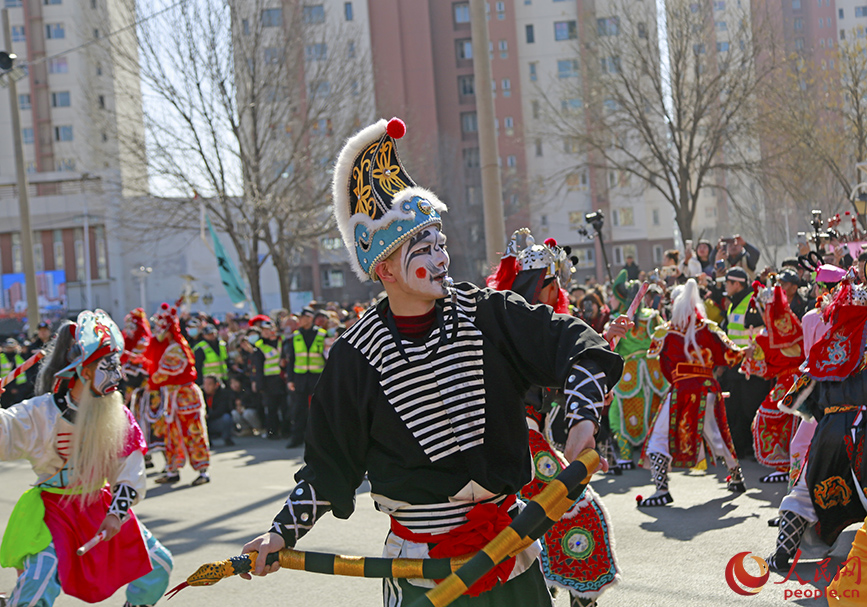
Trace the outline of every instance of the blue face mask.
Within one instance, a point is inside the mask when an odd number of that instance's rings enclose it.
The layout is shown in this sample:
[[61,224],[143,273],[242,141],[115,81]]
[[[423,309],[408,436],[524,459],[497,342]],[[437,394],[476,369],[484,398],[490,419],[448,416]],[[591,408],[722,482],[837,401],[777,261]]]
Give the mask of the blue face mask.
[[187,333],[190,337],[194,337],[198,336],[199,332],[199,329],[195,328],[187,328]]

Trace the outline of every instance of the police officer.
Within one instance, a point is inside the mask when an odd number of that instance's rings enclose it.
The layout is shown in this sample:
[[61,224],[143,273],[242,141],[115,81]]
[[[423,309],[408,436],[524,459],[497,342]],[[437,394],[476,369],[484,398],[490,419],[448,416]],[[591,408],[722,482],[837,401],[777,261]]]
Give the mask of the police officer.
[[[771,382],[754,375],[749,378],[738,372],[738,368],[728,368],[724,371],[723,388],[730,392],[730,397],[725,401],[726,415],[738,459],[753,458],[752,435],[751,425],[758,408],[770,390]],[[743,268],[737,266],[729,269],[725,275],[726,295],[729,303],[723,327],[730,339],[739,347],[747,347],[752,343],[753,337],[764,325],[761,315],[757,308],[747,271]]]
[[[16,368],[24,363],[25,360],[21,353],[19,342],[13,338],[9,338],[3,344],[3,350],[0,354],[0,378],[4,377],[10,373]],[[6,386],[5,390],[0,397],[0,404],[4,408],[8,408],[26,398],[29,392],[28,383],[28,378],[25,372],[18,376],[14,382]]]
[[201,382],[204,377],[211,375],[217,376],[224,385],[228,378],[228,354],[226,342],[219,338],[217,330],[214,325],[207,323],[201,329],[202,339],[195,343],[193,347],[195,358],[195,363],[198,375],[197,381]]
[[292,437],[286,448],[298,447],[304,443],[304,434],[306,429],[309,404],[313,390],[325,366],[325,340],[328,333],[322,328],[314,325],[315,311],[309,308],[304,308],[298,320],[298,328],[292,335],[292,348],[287,348],[289,358],[287,367],[289,379],[288,387],[294,398],[294,407]]
[[269,320],[263,320],[259,325],[262,338],[255,343],[256,350],[252,353],[253,391],[261,396],[262,402],[265,412],[265,423],[268,439],[279,439],[282,431],[284,438],[290,434],[290,424],[288,407],[286,383],[281,374],[288,363],[282,354],[282,339],[277,337],[275,324]]

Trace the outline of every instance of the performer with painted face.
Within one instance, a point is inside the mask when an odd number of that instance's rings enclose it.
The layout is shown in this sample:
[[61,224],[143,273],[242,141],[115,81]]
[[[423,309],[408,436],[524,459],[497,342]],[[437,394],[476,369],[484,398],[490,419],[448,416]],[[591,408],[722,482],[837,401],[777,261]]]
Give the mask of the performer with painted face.
[[[270,553],[295,544],[328,510],[345,519],[353,513],[356,490],[366,473],[377,508],[392,518],[383,553],[388,557],[446,557],[477,551],[509,522],[518,509],[514,495],[532,478],[523,397],[532,385],[566,388],[570,427],[567,454],[572,457],[593,444],[605,393],[619,378],[622,363],[600,336],[576,318],[555,314],[548,306],[531,306],[517,295],[454,282],[448,277],[449,258],[440,215],[446,208],[431,191],[418,187],[398,160],[394,141],[404,134],[405,125],[395,118],[369,126],[347,142],[336,164],[333,187],[334,213],[359,279],[381,281],[387,295],[335,342],[312,399],[306,436],[305,465],[296,475],[297,484],[268,532],[244,546],[244,552]],[[539,547],[537,543],[469,589],[470,596],[486,593],[482,604],[533,606],[551,603],[538,562]],[[384,584],[384,603],[391,607],[408,604],[434,585],[433,580],[387,580]],[[278,569],[259,558],[256,575]],[[460,604],[475,604],[478,600],[464,595]],[[470,522],[481,518],[494,524],[480,526]]]
[[159,390],[161,415],[165,421],[165,450],[167,465],[166,473],[156,479],[156,483],[169,484],[180,481],[179,470],[184,466],[188,457],[192,468],[200,474],[191,484],[195,486],[210,482],[208,471],[209,463],[209,446],[206,422],[205,400],[201,390],[195,383],[197,374],[193,352],[181,332],[176,309],[163,303],[154,320],[154,334],[145,353],[148,364],[149,385],[151,390]]
[[[145,495],[144,456],[146,448],[141,431],[117,391],[123,376],[120,360],[124,342],[120,329],[102,310],[81,312],[76,323],[63,322],[49,348],[37,378],[37,396],[0,413],[0,460],[28,459],[38,477],[35,486],[23,494],[12,513],[0,547],[0,565],[21,570],[9,606],[51,606],[61,591],[93,604],[107,598],[126,584],[127,605],[154,605],[166,590],[172,565],[171,555],[133,515],[131,508]],[[75,554],[77,549],[97,537],[104,538],[82,555]]]

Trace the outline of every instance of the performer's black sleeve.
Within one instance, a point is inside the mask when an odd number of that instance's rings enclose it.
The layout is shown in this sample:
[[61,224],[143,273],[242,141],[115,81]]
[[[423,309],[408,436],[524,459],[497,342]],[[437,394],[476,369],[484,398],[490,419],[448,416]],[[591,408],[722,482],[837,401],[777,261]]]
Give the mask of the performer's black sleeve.
[[[606,341],[583,321],[571,316],[555,314],[550,306],[542,305],[530,305],[522,298],[510,292],[501,292],[485,289],[480,292],[477,319],[479,328],[511,362],[512,366],[532,384],[555,388],[565,388],[567,392],[584,391],[586,397],[574,411],[582,417],[594,420],[598,425],[598,414],[601,409],[602,393],[616,385],[622,373],[623,361],[619,355],[611,351]],[[590,407],[588,400],[596,401],[596,405]]]
[[197,377],[195,383],[201,386],[204,378],[203,369],[204,371],[205,355],[203,349],[199,348],[193,350],[195,358],[195,365],[197,372]]
[[319,498],[314,488],[305,481],[300,481],[292,491],[287,499],[283,508],[274,519],[270,531],[282,536],[287,547],[294,547],[297,541],[311,529],[317,520],[331,509],[331,505],[326,501]]
[[354,510],[356,489],[361,484],[366,468],[370,431],[369,412],[371,408],[370,403],[380,391],[378,374],[360,352],[343,340],[336,340],[312,397],[305,439],[305,465],[295,476],[297,481],[306,481],[313,486],[320,497],[331,504],[335,517],[348,518]]
[[751,271],[755,271],[757,266],[758,261],[761,255],[760,251],[754,246],[749,243],[745,242],[744,245],[744,249],[747,256],[747,263]]

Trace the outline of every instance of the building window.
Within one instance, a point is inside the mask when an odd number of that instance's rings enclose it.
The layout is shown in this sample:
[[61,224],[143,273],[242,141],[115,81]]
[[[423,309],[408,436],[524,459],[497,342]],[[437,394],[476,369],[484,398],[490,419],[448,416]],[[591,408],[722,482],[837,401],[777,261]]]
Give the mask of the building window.
[[580,110],[583,106],[583,101],[579,98],[572,98],[568,99],[561,100],[561,110],[564,112],[568,112]]
[[22,26],[12,26],[11,30],[13,42],[22,42],[26,41],[25,28],[22,24]]
[[34,144],[34,129],[29,127],[27,128],[23,128],[22,130],[23,144]]
[[49,59],[49,73],[57,74],[64,73],[68,73],[68,63],[66,57],[57,57],[59,58]]
[[728,42],[717,42],[716,47],[717,45],[717,51],[720,52],[726,52],[728,51],[730,46]]
[[283,57],[283,51],[281,47],[265,47],[263,50],[263,59],[265,64],[275,65],[282,63]]
[[502,80],[502,93],[504,97],[510,97],[511,93],[511,86],[510,79],[506,78]]
[[85,263],[83,233],[83,228],[76,228],[74,234],[74,249],[75,257],[76,281],[82,282],[85,278]]
[[612,74],[619,73],[620,69],[620,58],[617,56],[612,56],[608,57],[601,57],[600,62],[601,69],[603,73],[608,73]]
[[102,143],[103,142],[107,142],[108,140],[108,135],[104,130],[101,134]]
[[325,12],[324,5],[314,5],[312,6],[304,6],[302,10],[302,19],[305,24],[313,24],[324,23],[325,19]]
[[327,43],[316,43],[305,46],[305,56],[308,61],[321,61],[327,58]]
[[330,93],[330,82],[326,80],[319,80],[321,81],[310,82],[310,93],[311,97],[316,98],[324,99],[329,97]]
[[867,16],[867,6],[858,6],[854,8],[855,17],[863,17]]
[[58,230],[53,230],[53,244],[54,270],[65,270],[64,255],[64,247],[62,235],[62,230],[56,229]]
[[62,2],[62,0],[44,0],[44,5],[60,5]]
[[475,94],[474,87],[474,75],[466,75],[464,76],[458,76],[458,83],[459,95],[464,96],[472,96]]
[[577,39],[577,22],[573,20],[569,21],[564,21],[554,22],[554,37],[556,41],[572,40]]
[[657,226],[661,225],[660,224],[660,218],[659,209],[652,209],[652,225]]
[[480,156],[478,148],[466,148],[462,150],[464,165],[467,168],[478,168],[480,165]]
[[22,249],[20,239],[20,233],[12,233],[12,251],[13,273],[19,273],[23,272],[23,266]]
[[645,23],[640,21],[637,25],[638,38],[645,39],[647,38],[647,28]]
[[653,264],[661,264],[663,255],[663,249],[662,245],[653,245],[652,250]]
[[461,114],[461,127],[462,133],[468,134],[478,132],[477,112],[466,112]]
[[514,128],[514,121],[513,117],[509,116],[506,116],[504,120],[504,125],[505,129],[510,130]]
[[51,94],[51,99],[52,107],[58,108],[59,107],[70,107],[71,103],[70,96],[70,92],[66,91],[61,92],[55,92]]
[[538,100],[533,100],[531,103],[532,113],[532,117],[535,119],[539,119],[540,115],[540,104]]
[[453,4],[454,18],[454,24],[465,24],[470,23],[470,13],[469,4],[465,2]]
[[260,14],[261,24],[263,28],[274,27],[282,27],[282,8],[270,8],[268,9],[263,9]]
[[55,24],[46,24],[46,39],[65,39],[65,31],[63,23],[57,23]]
[[717,0],[713,2],[714,7],[714,11],[724,11],[725,9],[725,1],[723,0]]
[[727,31],[727,22],[723,21],[716,21],[715,23],[715,27],[717,31],[722,32]]
[[526,36],[526,42],[529,44],[535,42],[534,31],[534,26],[531,24],[525,26]]
[[529,63],[529,76],[531,81],[537,81],[537,62],[533,62]]
[[[630,206],[625,208],[615,209],[612,212],[612,226],[634,226],[634,217],[633,210]],[[611,177],[612,175],[616,184],[617,178],[616,171],[609,171],[609,181],[611,181]]]
[[346,21],[353,21],[354,17],[353,8],[352,2],[344,2],[344,15]]
[[804,38],[796,38],[795,41],[795,46],[796,50],[802,50],[804,47],[805,42]]
[[95,72],[97,76],[101,76],[102,74],[102,67],[100,63],[97,63],[95,68]]
[[73,140],[73,128],[70,124],[66,126],[54,126],[54,137],[55,141],[60,142],[68,142]]
[[467,186],[465,190],[465,198],[467,206],[476,206],[481,203],[481,188],[477,186]]
[[558,78],[568,78],[577,76],[579,68],[578,61],[577,59],[571,59],[567,60],[557,60]]
[[609,17],[605,18],[597,19],[597,34],[600,36],[614,36],[619,35],[619,17]]
[[97,263],[97,273],[98,279],[104,280],[108,278],[108,272],[107,251],[104,226],[96,226],[94,229]]
[[242,23],[242,28],[243,34],[248,36],[250,33],[249,20],[247,19],[243,19],[241,23]]
[[355,42],[353,41],[349,41],[348,43],[347,50],[347,54],[348,58],[355,58],[356,56],[356,49]]
[[30,94],[18,94],[19,106],[19,110],[27,110],[31,109],[31,98]]
[[470,60],[473,58],[472,47],[472,39],[460,39],[456,41],[456,51],[458,60]]
[[322,282],[322,287],[327,289],[340,288],[345,286],[344,272],[340,269],[329,268],[325,268],[321,270]]
[[792,0],[792,9],[796,11],[801,10],[801,0]]
[[824,25],[824,20],[825,19],[821,18],[817,21],[819,21],[819,28],[822,28]]
[[844,10],[845,9],[841,8],[839,9],[838,10],[838,18],[840,19],[844,19]]
[[97,99],[98,103],[98,107],[101,109],[105,109],[106,107],[105,100],[105,96],[103,95],[99,95]]
[[495,7],[497,12],[500,13],[505,11],[505,3],[502,1],[497,1]]
[[803,30],[803,19],[799,18],[795,18],[793,23],[793,27],[795,31],[799,31]]
[[76,167],[76,163],[75,159],[60,159],[55,162],[55,168],[57,172],[66,171],[74,171]]
[[840,40],[845,40],[845,31],[841,29],[840,32]]
[[22,1],[20,0],[5,0],[4,7],[7,8],[12,8],[21,7],[22,5]]
[[543,146],[542,139],[540,138],[536,138],[534,144],[535,142],[535,156],[538,157],[542,157],[543,155]]
[[508,45],[507,40],[499,40],[498,44],[498,48],[500,52],[500,58],[508,58]]

